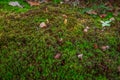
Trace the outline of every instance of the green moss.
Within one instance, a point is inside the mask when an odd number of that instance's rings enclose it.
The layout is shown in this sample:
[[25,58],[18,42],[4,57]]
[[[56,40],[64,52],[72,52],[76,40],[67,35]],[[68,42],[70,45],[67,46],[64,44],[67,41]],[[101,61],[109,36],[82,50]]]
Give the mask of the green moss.
[[[120,38],[119,33],[115,33],[119,31],[119,29],[118,24],[113,25],[115,26],[107,27],[106,30],[102,32],[102,28],[99,22],[101,20],[99,17],[95,18],[85,14],[81,14],[78,9],[72,8],[70,6],[66,5],[56,5],[49,3],[51,4],[42,4],[38,7],[34,7],[32,8],[28,7],[21,9],[15,8],[17,9],[12,10],[13,7],[9,7],[9,9],[8,6],[5,1],[6,6],[0,9],[0,15],[4,15],[0,18],[0,79],[11,80],[9,79],[14,80],[18,79],[25,80],[37,79],[54,80],[58,79],[59,80],[72,80],[70,79],[76,80],[80,79],[81,80],[89,80],[98,79],[103,80],[114,79],[114,78],[118,80],[119,76],[117,70],[117,66],[119,66],[120,64],[120,60],[119,53],[117,50],[117,46],[120,42]],[[45,28],[40,28],[39,25],[42,22],[46,22],[46,18],[50,22],[46,24],[49,25]],[[109,45],[111,48],[105,51],[102,51],[100,47],[104,45]],[[63,55],[58,60],[54,59],[54,55],[59,52]],[[67,15],[67,24],[64,24],[64,19],[63,14]],[[82,60],[78,59],[77,54],[83,54],[83,58]],[[90,28],[87,33],[83,31],[86,26],[89,26]],[[94,49],[94,44],[97,43],[99,47],[98,49]],[[25,4],[24,2],[20,1],[21,4]],[[62,37],[63,41],[61,43],[60,40]],[[49,9],[47,10],[49,11],[45,11],[45,8]],[[1,2],[0,4],[2,4],[5,2]],[[27,4],[24,6],[28,6]]]

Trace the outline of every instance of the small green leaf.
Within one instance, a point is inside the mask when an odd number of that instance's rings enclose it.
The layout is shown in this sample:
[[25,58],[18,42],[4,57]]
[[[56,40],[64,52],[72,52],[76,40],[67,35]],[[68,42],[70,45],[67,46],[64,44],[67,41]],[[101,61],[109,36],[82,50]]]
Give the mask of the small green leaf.
[[102,27],[109,26],[111,26],[110,22],[111,24],[111,20],[107,20],[109,21],[101,21],[102,25]]

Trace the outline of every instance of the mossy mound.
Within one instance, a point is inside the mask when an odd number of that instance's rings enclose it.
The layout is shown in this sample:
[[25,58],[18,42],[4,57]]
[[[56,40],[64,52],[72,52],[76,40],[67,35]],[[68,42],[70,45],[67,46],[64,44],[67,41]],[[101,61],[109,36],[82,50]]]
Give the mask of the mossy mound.
[[[101,24],[96,22],[98,18],[93,18],[90,16],[85,14],[81,14],[78,8],[71,8],[70,6],[64,5],[46,4],[42,4],[38,7],[34,8],[26,12],[18,13],[12,12],[12,13],[8,11],[4,12],[3,9],[0,13],[0,26],[0,78],[4,80],[4,79],[9,80],[20,80],[18,79],[25,80],[37,79],[46,80],[57,80],[55,79],[62,80],[87,80],[96,79],[100,80],[115,79],[120,79],[117,69],[117,68],[120,64],[120,59],[119,52],[117,49],[117,45],[120,44],[119,27],[119,21],[114,24],[110,27],[106,27],[105,31],[101,31],[102,29]],[[104,45],[109,45],[111,49],[104,51],[100,48]],[[58,60],[54,59],[54,57],[56,53],[60,53],[62,54],[61,58],[57,59]],[[42,28],[39,26],[41,22],[45,22],[47,26],[48,27]],[[83,56],[82,60],[77,57],[78,54],[83,54]],[[84,30],[87,26],[90,28],[87,32],[84,32]],[[97,49],[95,49],[94,44],[95,44],[99,45]],[[67,20],[66,22],[64,21]]]

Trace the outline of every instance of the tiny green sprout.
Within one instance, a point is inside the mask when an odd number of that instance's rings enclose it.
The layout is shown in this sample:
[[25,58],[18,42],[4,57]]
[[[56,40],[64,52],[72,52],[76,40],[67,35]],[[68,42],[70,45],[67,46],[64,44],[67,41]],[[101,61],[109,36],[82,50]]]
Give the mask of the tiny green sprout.
[[102,23],[102,27],[109,26],[111,26],[110,22],[111,24],[111,20],[107,20],[109,21],[99,21]]

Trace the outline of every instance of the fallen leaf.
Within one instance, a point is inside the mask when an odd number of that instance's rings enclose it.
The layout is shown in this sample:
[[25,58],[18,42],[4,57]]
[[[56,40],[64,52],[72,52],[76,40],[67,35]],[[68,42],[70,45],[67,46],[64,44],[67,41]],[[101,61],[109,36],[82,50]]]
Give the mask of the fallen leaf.
[[21,8],[22,8],[24,7],[20,5],[19,2],[15,1],[13,1],[15,2],[11,1],[10,0],[9,5],[13,6],[17,6]]
[[87,30],[85,27],[84,32],[88,32],[88,28]]
[[48,21],[50,20],[46,19],[47,24],[50,22]]
[[39,2],[26,0],[27,3],[31,6],[39,6],[41,4]]
[[107,46],[103,46],[100,48],[104,51],[105,51],[111,47]]
[[88,32],[88,29],[91,29],[87,26],[84,30],[84,32]]
[[101,14],[99,16],[102,18],[104,18],[108,15],[105,14]]
[[63,14],[63,16],[62,14],[63,18],[67,18],[67,15]]
[[64,24],[67,24],[67,19],[64,19]]
[[98,49],[98,45],[95,43],[94,45],[94,49]]
[[43,23],[40,23],[39,27],[43,28],[47,27],[47,26],[45,22],[41,22]]
[[63,4],[65,2],[61,1],[60,4]]
[[82,60],[83,56],[83,54],[78,54],[77,57]]
[[97,15],[97,12],[94,10],[90,10],[85,13],[90,14]]
[[109,21],[115,21],[115,18],[113,17],[109,19],[111,20]]
[[86,29],[90,29],[87,25]]
[[61,53],[57,53],[54,57],[56,59],[60,59],[61,55]]

